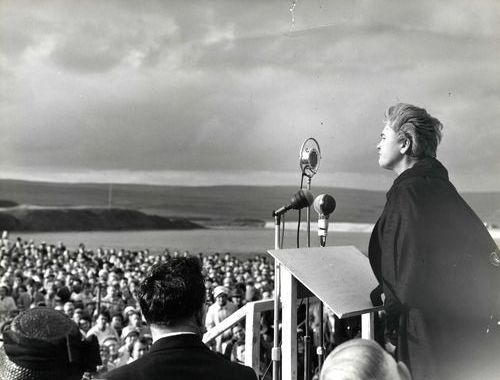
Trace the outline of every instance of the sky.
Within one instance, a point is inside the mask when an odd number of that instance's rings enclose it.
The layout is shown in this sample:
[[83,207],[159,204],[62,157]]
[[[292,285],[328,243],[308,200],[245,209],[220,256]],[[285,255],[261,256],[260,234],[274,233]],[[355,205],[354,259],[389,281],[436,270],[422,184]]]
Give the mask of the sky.
[[500,2],[479,0],[417,1],[384,0],[288,1],[283,0],[141,1],[122,0],[54,1],[0,1],[0,178],[78,182],[118,182],[184,185],[242,184],[257,185],[291,185],[300,183],[299,148],[308,137],[315,137],[321,148],[321,164],[312,184],[383,190],[391,185],[395,175],[378,167],[376,150],[386,108],[400,101],[424,107],[444,124],[443,139],[437,157],[446,165],[457,188],[466,191],[500,191]]

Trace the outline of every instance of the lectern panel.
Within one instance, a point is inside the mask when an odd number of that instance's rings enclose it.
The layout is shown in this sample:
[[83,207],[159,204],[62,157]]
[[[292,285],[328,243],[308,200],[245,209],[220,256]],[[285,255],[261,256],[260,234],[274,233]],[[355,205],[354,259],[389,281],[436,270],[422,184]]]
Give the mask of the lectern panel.
[[336,247],[324,247],[293,249],[270,250],[268,252],[291,272],[293,276],[329,307],[340,318],[349,317],[381,309],[372,307],[369,294],[377,285],[377,281],[372,271],[367,257],[353,246],[338,246]]

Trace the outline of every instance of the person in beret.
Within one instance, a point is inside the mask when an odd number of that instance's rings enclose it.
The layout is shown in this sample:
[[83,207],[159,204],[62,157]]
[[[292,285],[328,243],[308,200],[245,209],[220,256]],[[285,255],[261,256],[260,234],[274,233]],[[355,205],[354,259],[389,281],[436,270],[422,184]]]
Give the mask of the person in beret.
[[56,379],[73,380],[80,380],[85,372],[93,372],[100,363],[99,347],[96,338],[84,339],[75,322],[61,312],[49,308],[41,307],[26,310],[14,318],[9,329],[3,332],[3,345],[0,349],[0,380],[52,380]]

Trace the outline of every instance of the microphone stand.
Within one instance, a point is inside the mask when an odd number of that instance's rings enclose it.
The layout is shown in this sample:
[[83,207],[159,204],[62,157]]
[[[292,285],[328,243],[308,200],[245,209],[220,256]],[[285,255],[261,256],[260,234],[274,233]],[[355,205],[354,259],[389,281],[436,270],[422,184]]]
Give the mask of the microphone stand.
[[[275,268],[274,275],[275,273],[274,286],[274,320],[273,343],[273,347],[271,351],[271,358],[273,362],[273,380],[280,380],[280,371],[281,351],[279,339],[279,319],[280,285],[280,263],[275,259]],[[281,218],[281,214],[273,213],[275,218],[275,249],[281,249],[280,230]]]
[[[319,340],[319,344],[316,351],[318,358],[318,368],[320,372],[324,361],[325,354],[324,341],[324,319],[323,315],[324,311],[324,306],[322,301],[320,299],[319,312],[320,322],[319,333],[320,337]],[[321,247],[325,247],[326,243],[326,234],[322,240],[320,236],[320,243]]]
[[[311,354],[310,349],[311,341],[309,324],[310,306],[310,300],[308,296],[306,299],[305,323],[304,342],[304,380],[309,380],[310,376],[311,358]],[[310,248],[311,246],[310,235],[311,211],[309,206],[306,212],[307,238],[307,247]],[[311,177],[307,176],[307,190],[310,190],[311,186]]]

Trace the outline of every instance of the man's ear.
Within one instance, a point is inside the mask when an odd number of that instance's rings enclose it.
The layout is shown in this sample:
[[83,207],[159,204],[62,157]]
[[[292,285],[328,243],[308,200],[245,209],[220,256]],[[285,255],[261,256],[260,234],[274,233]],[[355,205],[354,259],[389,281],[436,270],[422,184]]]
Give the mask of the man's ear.
[[205,324],[206,312],[206,305],[202,305],[204,306],[197,312],[194,315],[195,322],[198,327],[199,331],[199,334],[202,335],[207,331]]
[[207,312],[207,310],[205,303],[200,309],[197,313],[196,311],[195,317],[196,323],[200,326],[205,326],[206,310]]

